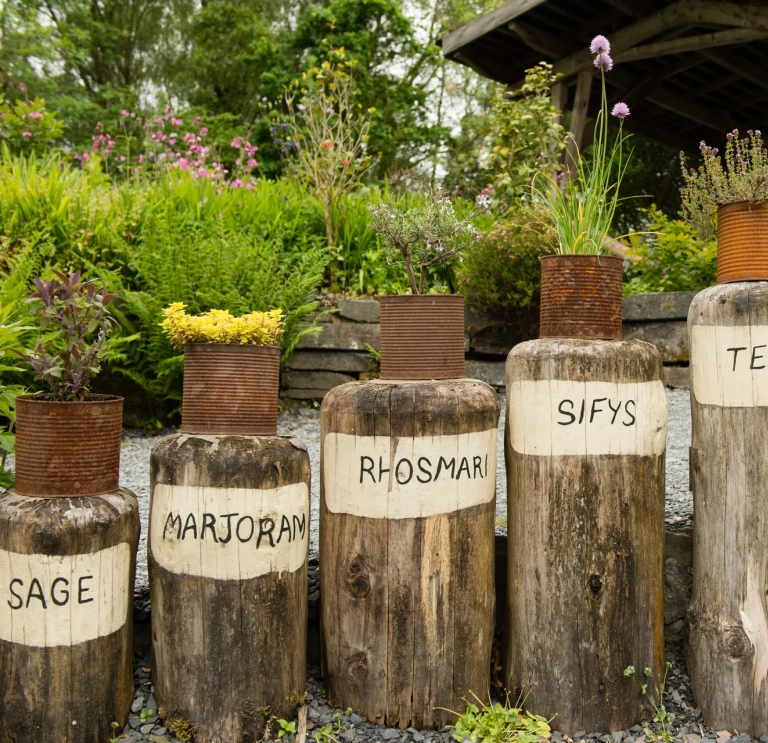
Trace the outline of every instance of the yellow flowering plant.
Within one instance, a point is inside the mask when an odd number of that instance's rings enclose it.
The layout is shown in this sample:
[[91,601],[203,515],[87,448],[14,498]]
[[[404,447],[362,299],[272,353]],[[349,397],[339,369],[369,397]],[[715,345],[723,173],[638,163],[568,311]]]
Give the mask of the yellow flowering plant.
[[177,301],[163,310],[165,317],[160,326],[174,346],[181,347],[188,343],[210,343],[269,346],[279,345],[283,334],[285,317],[281,309],[275,309],[268,312],[254,312],[238,317],[233,316],[228,310],[213,309],[198,316],[188,315],[185,311],[186,304]]

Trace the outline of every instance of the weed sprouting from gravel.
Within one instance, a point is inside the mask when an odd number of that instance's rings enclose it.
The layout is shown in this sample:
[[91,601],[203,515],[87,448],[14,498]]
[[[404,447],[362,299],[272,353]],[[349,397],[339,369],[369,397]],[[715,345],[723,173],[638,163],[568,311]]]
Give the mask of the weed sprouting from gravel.
[[667,694],[666,690],[667,676],[672,664],[667,660],[661,685],[655,684],[656,698],[649,694],[648,688],[652,675],[651,668],[644,668],[643,675],[647,681],[643,682],[638,677],[633,666],[628,666],[624,673],[625,677],[632,678],[639,688],[643,697],[648,700],[654,711],[653,722],[659,723],[661,727],[661,735],[655,735],[646,731],[649,742],[662,741],[666,743],[672,743],[673,738],[671,727],[676,715],[667,710],[663,700]]
[[453,738],[461,743],[467,739],[487,743],[533,743],[550,738],[551,728],[547,719],[523,710],[524,698],[519,698],[514,706],[510,705],[509,696],[507,696],[505,704],[498,703],[486,704],[473,694],[477,704],[466,700],[466,711],[462,714],[452,712],[459,718],[456,723]]

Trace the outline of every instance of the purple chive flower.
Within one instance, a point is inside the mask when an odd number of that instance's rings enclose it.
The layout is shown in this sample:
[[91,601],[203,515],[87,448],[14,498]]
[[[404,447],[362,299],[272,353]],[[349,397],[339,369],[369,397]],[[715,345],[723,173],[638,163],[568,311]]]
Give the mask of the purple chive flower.
[[600,52],[596,57],[594,61],[594,66],[604,71],[610,71],[613,67],[613,61],[609,54],[604,52]]
[[627,104],[622,102],[617,102],[614,106],[612,110],[612,116],[622,119],[630,115],[630,110]]
[[597,35],[592,41],[590,45],[590,51],[593,55],[604,54],[609,54],[610,50],[610,44],[607,38],[601,35]]

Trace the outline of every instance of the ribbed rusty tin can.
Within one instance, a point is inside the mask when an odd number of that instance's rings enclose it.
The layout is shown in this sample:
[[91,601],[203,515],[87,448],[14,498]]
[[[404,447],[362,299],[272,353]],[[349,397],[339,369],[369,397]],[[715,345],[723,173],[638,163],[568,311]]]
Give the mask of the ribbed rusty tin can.
[[720,206],[718,210],[717,265],[717,283],[748,281],[768,280],[768,202],[753,205],[745,201]]
[[15,480],[15,491],[22,495],[41,497],[64,497],[100,495],[118,491],[123,398],[109,395],[89,395],[86,401],[57,402],[38,395],[17,397]]
[[276,435],[277,429],[280,347],[268,346],[193,343],[185,345],[181,432],[186,433],[222,435],[234,434],[247,435]]
[[622,295],[623,259],[614,256],[580,255],[554,255],[541,257],[540,338],[576,338],[618,340],[622,339]]
[[381,379],[409,379],[416,380],[461,378],[465,376],[464,357],[464,298],[460,295],[400,295],[380,297],[381,347]]

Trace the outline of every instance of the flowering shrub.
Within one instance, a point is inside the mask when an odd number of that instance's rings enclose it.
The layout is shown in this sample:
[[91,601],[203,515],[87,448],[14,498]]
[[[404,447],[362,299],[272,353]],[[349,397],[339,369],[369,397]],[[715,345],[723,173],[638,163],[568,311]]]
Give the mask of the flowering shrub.
[[461,218],[456,215],[450,198],[438,187],[427,191],[420,206],[404,210],[386,202],[368,207],[372,217],[371,228],[381,236],[389,264],[401,261],[405,267],[412,294],[424,294],[426,278],[430,267],[447,263],[456,258],[461,259],[463,252],[475,244],[481,234],[472,222],[481,210],[487,210],[488,198],[484,193],[478,197],[477,208]]
[[591,42],[590,51],[594,56],[594,66],[600,70],[602,90],[601,105],[595,124],[595,136],[592,162],[587,162],[578,151],[572,157],[572,175],[554,178],[545,172],[538,178],[534,193],[543,206],[546,215],[542,220],[534,210],[531,216],[538,217],[546,226],[550,220],[555,226],[557,250],[561,254],[603,254],[607,235],[611,227],[619,198],[620,185],[626,169],[626,162],[623,158],[623,146],[627,136],[623,134],[623,121],[630,113],[627,104],[617,103],[613,108],[613,116],[619,119],[619,132],[613,143],[609,147],[608,114],[605,74],[613,68],[609,41],[603,36],[598,35]]
[[113,136],[101,122],[97,123],[90,150],[75,155],[74,159],[84,166],[94,157],[99,157],[107,171],[115,175],[136,176],[150,172],[161,173],[185,170],[193,179],[201,179],[215,183],[221,187],[253,189],[257,184],[254,172],[258,165],[255,155],[258,148],[249,141],[250,134],[234,136],[228,146],[236,152],[235,169],[232,173],[225,165],[217,144],[208,140],[209,131],[198,115],[185,123],[185,116],[174,113],[171,107],[167,105],[164,114],[146,120],[126,109],[121,111],[121,132]]
[[749,130],[745,139],[740,139],[739,130],[735,130],[727,135],[724,167],[718,149],[708,146],[702,140],[700,147],[703,163],[697,170],[686,168],[684,154],[680,153],[685,186],[681,189],[682,201],[682,215],[697,231],[703,240],[714,232],[717,206],[741,201],[757,204],[768,200],[768,152],[763,143],[760,130]]
[[25,356],[38,378],[49,385],[54,400],[70,401],[83,399],[89,391],[91,378],[100,371],[100,364],[107,356],[106,341],[116,323],[107,306],[116,296],[107,292],[105,283],[98,284],[93,281],[82,281],[79,270],[69,276],[54,270],[55,278],[50,280],[33,279],[36,290],[29,294],[30,310],[43,332],[53,331],[52,335],[38,340],[33,350]]
[[269,346],[279,345],[283,333],[284,317],[281,309],[275,309],[268,312],[254,312],[238,317],[233,316],[229,311],[213,309],[198,316],[192,316],[185,313],[185,303],[175,302],[163,311],[165,318],[160,325],[174,346],[181,347],[190,342]]
[[0,142],[7,144],[12,151],[29,151],[46,147],[59,137],[62,131],[62,123],[51,113],[46,110],[44,101],[38,97],[30,101],[25,85],[21,83],[19,87],[26,99],[17,101],[12,105],[4,101],[0,94]]

